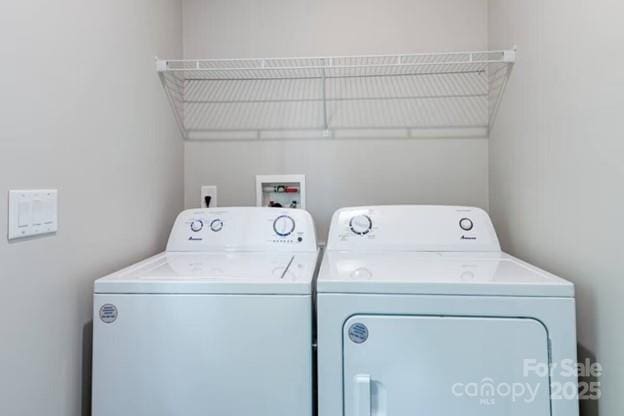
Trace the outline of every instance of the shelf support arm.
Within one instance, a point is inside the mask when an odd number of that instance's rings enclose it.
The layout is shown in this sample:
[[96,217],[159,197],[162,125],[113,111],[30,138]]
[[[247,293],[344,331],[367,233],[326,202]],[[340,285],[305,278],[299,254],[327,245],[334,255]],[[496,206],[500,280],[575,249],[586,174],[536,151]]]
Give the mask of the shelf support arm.
[[505,70],[505,76],[503,80],[502,84],[499,90],[492,112],[489,116],[488,129],[488,137],[494,126],[502,101],[513,67],[513,64],[507,64]]
[[326,132],[329,130],[328,125],[327,104],[326,89],[326,72],[325,65],[326,67],[326,62],[327,61],[323,60],[322,79],[322,91],[323,113],[323,128]]
[[[171,87],[168,82],[166,78],[167,62],[166,60],[159,60],[156,56],[156,65],[159,78],[163,88],[165,92],[174,115],[175,120],[179,130],[183,139],[189,139],[184,125],[183,114],[181,114],[184,110],[184,102],[183,98],[181,103],[182,109],[179,109],[174,96],[171,91]],[[182,90],[180,93],[182,97],[184,92],[182,86]]]

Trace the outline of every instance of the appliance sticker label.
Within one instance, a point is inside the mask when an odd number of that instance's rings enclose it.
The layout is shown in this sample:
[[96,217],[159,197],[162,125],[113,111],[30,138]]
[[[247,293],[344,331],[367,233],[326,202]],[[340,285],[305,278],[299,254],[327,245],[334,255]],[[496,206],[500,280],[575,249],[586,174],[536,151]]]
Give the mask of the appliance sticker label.
[[112,323],[116,321],[118,315],[118,311],[115,305],[109,304],[105,304],[100,308],[99,312],[100,318],[103,322],[108,324]]
[[355,323],[350,326],[348,333],[351,341],[357,344],[361,344],[365,342],[368,338],[369,334],[368,329],[364,324],[360,323]]

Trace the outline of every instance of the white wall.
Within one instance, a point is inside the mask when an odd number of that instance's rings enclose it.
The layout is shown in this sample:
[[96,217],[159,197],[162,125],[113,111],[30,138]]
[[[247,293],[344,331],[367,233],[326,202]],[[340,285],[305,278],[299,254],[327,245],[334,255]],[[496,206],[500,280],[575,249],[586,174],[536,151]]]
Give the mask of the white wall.
[[[450,203],[488,206],[488,142],[482,139],[380,140],[185,143],[184,148],[185,170],[182,178],[183,147],[153,68],[152,56],[178,57],[182,50],[181,0],[151,0],[91,2],[64,0],[60,2],[20,1],[0,3],[1,96],[0,155],[0,219],[5,218],[7,189],[47,187],[60,189],[60,229],[57,235],[12,243],[0,238],[0,370],[0,415],[77,415],[88,410],[91,291],[93,279],[162,249],[172,221],[183,205],[196,206],[200,184],[218,184],[220,205],[249,205],[254,203],[254,175],[260,173],[303,173],[308,174],[309,206],[319,223],[323,238],[331,212],[338,206],[375,203]],[[466,0],[270,0],[184,0],[184,53],[186,57],[232,57],[355,54],[480,49],[487,47],[489,11],[489,44],[498,49],[517,43],[521,51],[490,145],[490,206],[505,249],[576,282],[578,291],[579,335],[582,356],[595,356],[606,368],[600,412],[604,415],[622,414],[623,408],[618,393],[624,389],[624,337],[620,324],[624,261],[620,241],[624,143],[617,127],[624,104],[621,44],[624,40],[620,21],[624,6],[617,0],[488,0]],[[598,414],[596,406],[584,406],[587,414]],[[6,235],[6,220],[0,220],[0,235]]]
[[582,403],[584,414],[619,415],[624,413],[622,394],[624,388],[624,333],[621,320],[623,313],[621,297],[624,293],[624,254],[622,241],[624,194],[624,142],[621,131],[624,102],[624,55],[622,51],[624,36],[621,19],[624,14],[624,3],[614,0],[585,1],[581,0],[489,0],[489,46],[496,47],[518,44],[519,57],[490,142],[490,208],[505,249],[574,282],[577,287],[579,358],[593,357],[604,365],[605,373],[601,380],[603,397],[599,403]]
[[[154,69],[153,56],[181,56],[181,2],[174,0],[97,1],[64,0],[60,1],[5,1],[0,4],[0,48],[2,59],[0,71],[0,291],[0,416],[70,416],[88,413],[90,377],[89,373],[91,303],[92,283],[94,279],[162,249],[176,214],[182,209],[183,149],[172,115]],[[59,188],[60,229],[57,235],[10,243],[6,241],[7,192],[10,188]]]
[[[485,139],[367,139],[363,140],[325,140],[245,142],[189,142],[185,144],[185,207],[199,206],[200,185],[217,185],[219,205],[255,205],[255,174],[303,173],[307,175],[307,207],[314,216],[323,240],[332,212],[340,206],[397,203],[465,204],[488,208],[487,158],[488,145]],[[372,54],[486,49],[487,44],[487,0],[292,0],[288,1],[220,0],[184,0],[184,55],[188,58],[219,58]]]

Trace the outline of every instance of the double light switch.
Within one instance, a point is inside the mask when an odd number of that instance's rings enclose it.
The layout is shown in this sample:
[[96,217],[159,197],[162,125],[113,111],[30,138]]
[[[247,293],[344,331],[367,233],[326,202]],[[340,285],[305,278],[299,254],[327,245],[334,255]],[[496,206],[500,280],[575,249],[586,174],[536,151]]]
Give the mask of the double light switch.
[[58,228],[58,190],[13,190],[9,192],[9,213],[8,236],[9,240],[56,232]]

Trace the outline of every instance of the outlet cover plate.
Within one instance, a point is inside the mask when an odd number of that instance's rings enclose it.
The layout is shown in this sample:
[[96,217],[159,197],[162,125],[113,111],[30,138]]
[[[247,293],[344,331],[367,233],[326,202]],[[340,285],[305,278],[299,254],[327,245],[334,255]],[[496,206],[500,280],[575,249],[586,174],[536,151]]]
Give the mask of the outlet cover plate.
[[201,186],[201,193],[200,206],[203,208],[208,208],[205,203],[205,196],[211,196],[210,208],[218,207],[217,194],[217,186],[213,185],[208,186]]

